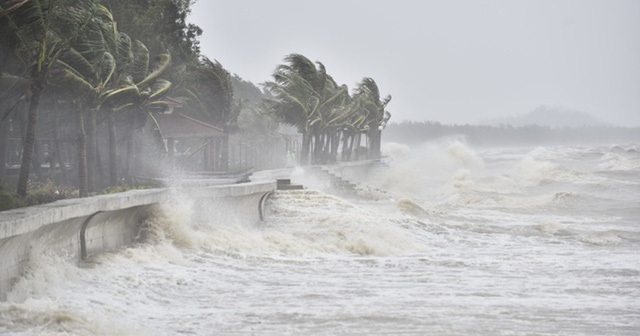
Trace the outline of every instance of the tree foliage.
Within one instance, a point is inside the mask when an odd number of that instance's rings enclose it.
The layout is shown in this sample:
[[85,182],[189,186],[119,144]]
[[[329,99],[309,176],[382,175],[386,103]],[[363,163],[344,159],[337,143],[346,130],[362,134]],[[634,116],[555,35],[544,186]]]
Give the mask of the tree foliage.
[[385,108],[392,97],[388,96],[381,100],[376,82],[370,78],[365,78],[357,86],[352,97],[346,85],[338,85],[327,72],[325,66],[319,62],[313,62],[301,54],[290,54],[284,58],[284,63],[276,67],[272,81],[266,83],[265,87],[274,97],[267,101],[267,109],[277,116],[281,122],[295,126],[303,136],[300,162],[303,164],[336,162],[339,145],[342,140],[343,159],[350,159],[356,142],[360,144],[360,137],[363,131],[373,142],[368,157],[379,158],[379,133],[386,123]]
[[[201,32],[198,27],[187,24],[186,19],[192,1],[173,1],[41,0],[9,0],[0,4],[0,126],[4,129],[9,122],[19,119],[28,120],[23,136],[26,140],[23,146],[20,178],[18,182],[18,193],[22,198],[26,195],[32,157],[34,161],[41,155],[37,152],[37,126],[40,101],[54,102],[53,106],[45,106],[44,110],[54,110],[60,100],[76,112],[79,119],[77,141],[79,149],[77,155],[79,175],[99,178],[95,167],[101,167],[96,127],[108,120],[111,128],[114,113],[131,109],[144,110],[163,103],[163,97],[171,89],[171,82],[159,77],[171,67],[170,51],[184,64],[198,57],[198,38]],[[81,158],[86,154],[89,173],[83,173]],[[27,101],[27,109],[16,108],[18,101]],[[146,38],[155,52],[151,53],[141,40]],[[113,167],[110,184],[118,183]],[[34,162],[33,166],[36,173],[40,170],[40,162]],[[122,30],[123,26],[131,29],[131,34]],[[116,138],[109,141],[115,147]],[[116,161],[114,156],[110,155],[110,162]],[[6,156],[4,144],[2,158]]]
[[[262,167],[277,165],[275,158],[298,152],[301,163],[321,163],[336,162],[341,147],[344,160],[358,158],[363,138],[370,140],[369,157],[375,158],[379,149],[379,132],[372,131],[385,126],[388,117],[384,110],[391,97],[382,98],[374,80],[366,77],[351,94],[347,86],[336,83],[321,62],[314,62],[299,54],[289,54],[274,72],[272,81],[266,83],[263,90],[228,71],[219,62],[200,54],[199,41],[202,29],[186,21],[195,0],[0,0],[0,158],[0,179],[5,176],[8,140],[14,141],[13,152],[20,150],[18,165],[13,158],[12,166],[21,168],[16,190],[19,196],[25,199],[34,171],[39,182],[46,183],[40,168],[48,167],[48,178],[77,186],[81,196],[122,182],[121,176],[129,178],[134,155],[144,151],[135,140],[146,124],[157,136],[159,127],[154,115],[171,107],[223,129],[224,135],[213,155],[220,155],[221,166],[255,164]],[[296,135],[281,133],[284,124],[293,125],[302,135],[301,145]],[[153,145],[168,152],[167,145],[160,141]],[[69,144],[75,145],[75,153],[69,153]],[[248,158],[248,153],[263,159]]]

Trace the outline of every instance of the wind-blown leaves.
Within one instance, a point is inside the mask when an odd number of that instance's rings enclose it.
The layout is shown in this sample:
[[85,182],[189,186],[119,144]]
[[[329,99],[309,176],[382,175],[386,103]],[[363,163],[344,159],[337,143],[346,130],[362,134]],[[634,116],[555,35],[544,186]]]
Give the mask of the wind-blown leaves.
[[137,83],[141,82],[148,74],[150,58],[149,51],[145,45],[140,41],[136,40],[132,45],[131,51],[132,55],[132,61],[129,66],[126,72],[131,76],[133,81]]
[[0,100],[3,100],[7,97],[18,97],[24,95],[29,84],[29,80],[23,77],[5,73],[0,79]]
[[171,62],[171,58],[169,54],[161,54],[156,57],[155,62],[155,68],[149,73],[139,82],[136,83],[136,86],[140,87],[144,87],[148,86],[156,80],[167,68]]
[[[378,87],[374,80],[368,77],[358,84],[353,97],[349,96],[349,91],[346,85],[339,86],[327,72],[323,64],[319,62],[313,62],[299,54],[291,54],[284,58],[285,63],[277,66],[273,74],[273,81],[265,83],[265,87],[275,98],[266,101],[266,107],[279,118],[282,122],[296,126],[303,135],[303,145],[302,162],[305,163],[312,141],[315,148],[312,157],[312,161],[322,161],[334,156],[337,150],[338,134],[344,132],[343,137],[353,137],[359,133],[372,128],[378,129],[378,125],[382,125],[384,118],[384,109],[392,97],[381,99]],[[322,154],[323,158],[314,157]],[[333,151],[327,154],[326,150]]]
[[384,117],[384,111],[387,105],[391,100],[391,96],[389,95],[384,98],[381,98],[378,86],[372,78],[366,77],[356,86],[356,96],[359,100],[361,105],[360,108],[361,114],[366,115],[366,123],[371,127],[378,128]]
[[30,0],[7,0],[4,4],[0,4],[0,17],[7,15],[15,11],[28,2]]
[[17,187],[17,194],[22,197],[26,196],[27,186],[34,147],[36,142],[36,133],[38,117],[38,111],[43,91],[47,85],[51,70],[57,63],[58,58],[64,50],[78,38],[92,21],[97,4],[97,0],[35,0],[22,3],[12,1],[3,3],[0,7],[2,14],[1,24],[3,40],[12,40],[14,44],[15,55],[20,59],[28,73],[30,82],[25,92],[28,104],[26,135],[23,150]]
[[154,99],[159,97],[167,93],[171,87],[172,83],[166,80],[162,79],[157,79],[154,83],[150,88],[150,93],[149,97],[150,99]]

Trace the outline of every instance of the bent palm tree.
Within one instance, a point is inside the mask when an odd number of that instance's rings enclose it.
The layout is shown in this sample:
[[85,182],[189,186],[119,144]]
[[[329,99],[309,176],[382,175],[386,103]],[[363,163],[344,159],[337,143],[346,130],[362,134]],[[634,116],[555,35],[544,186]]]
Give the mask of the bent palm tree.
[[[137,40],[132,49],[132,59],[114,87],[105,90],[101,97],[102,105],[108,112],[110,147],[110,155],[111,169],[115,172],[117,160],[117,155],[115,139],[115,124],[113,119],[118,113],[131,112],[128,117],[133,119],[140,120],[144,119],[148,116],[152,118],[151,109],[156,106],[165,106],[164,97],[171,87],[172,83],[159,77],[165,72],[171,61],[170,54],[163,54],[156,56],[151,64],[149,52],[145,45]],[[133,140],[134,131],[138,122],[129,122],[128,135],[126,136],[131,144]],[[128,161],[132,162],[132,155],[131,146],[129,146]]]
[[360,100],[360,112],[364,118],[364,128],[370,140],[370,158],[375,159],[380,159],[381,133],[390,115],[384,111],[392,96],[388,95],[384,98],[381,98],[379,89],[376,83],[372,78],[366,77],[356,86],[356,98]]
[[[86,144],[77,144],[85,149],[87,158],[86,168],[81,164],[79,172],[87,176],[86,189],[94,190],[96,155],[96,124],[97,114],[101,109],[106,91],[115,84],[128,62],[127,58],[122,56],[130,53],[130,40],[125,34],[117,32],[111,13],[105,7],[100,5],[97,9],[96,15],[87,26],[80,38],[72,42],[71,46],[61,54],[58,62],[64,74],[61,79],[65,82],[65,86],[75,91],[79,91],[83,101],[82,105],[87,106],[88,114],[86,140]],[[110,181],[112,185],[117,181],[114,165],[110,163]],[[81,192],[84,188],[84,182],[81,178]],[[80,141],[86,138],[84,136],[80,136]],[[80,108],[77,113],[84,113]],[[111,132],[109,132],[111,144]]]
[[38,110],[42,93],[46,85],[49,73],[61,53],[68,45],[71,40],[77,37],[87,24],[93,15],[97,0],[41,0],[35,1],[18,2],[14,1],[0,5],[0,12],[5,20],[3,29],[8,29],[13,36],[19,41],[16,50],[23,63],[29,68],[28,75],[30,82],[26,92],[26,96],[28,100],[28,122],[20,172],[17,189],[17,194],[22,197],[26,197],[28,180],[34,145],[36,140],[36,133],[38,117]]
[[219,62],[203,57],[194,70],[194,80],[192,84],[188,86],[187,93],[196,106],[192,106],[200,112],[201,116],[210,122],[221,127],[224,132],[220,162],[221,164],[221,169],[226,170],[229,168],[229,141],[230,133],[237,128],[238,118],[242,109],[240,104],[234,101],[234,94],[230,74]]
[[273,94],[274,98],[267,102],[271,112],[278,116],[282,122],[297,127],[303,138],[300,159],[300,163],[304,165],[309,163],[310,158],[312,141],[314,137],[319,140],[318,132],[322,129],[321,124],[322,118],[320,114],[323,108],[327,108],[327,102],[331,100],[331,95],[327,94],[327,88],[333,81],[327,74],[324,65],[319,62],[314,63],[304,56],[297,54],[292,54],[285,57],[285,63],[277,67],[273,75],[274,81],[265,83],[265,88]]

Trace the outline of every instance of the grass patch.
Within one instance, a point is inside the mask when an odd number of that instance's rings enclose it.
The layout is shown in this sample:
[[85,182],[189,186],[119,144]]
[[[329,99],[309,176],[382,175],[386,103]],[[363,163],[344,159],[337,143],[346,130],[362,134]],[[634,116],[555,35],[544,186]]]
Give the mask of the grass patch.
[[[6,186],[0,180],[0,211],[10,210],[12,209],[49,203],[59,200],[79,197],[78,190],[70,187],[57,185],[50,181],[44,182],[29,182],[27,195],[24,199],[19,197],[12,191],[7,190]],[[122,184],[104,189],[102,192],[98,193],[103,195],[124,192],[130,190],[151,189],[150,186]]]
[[135,185],[123,184],[121,185],[109,187],[105,189],[100,193],[103,194],[111,194],[123,192],[131,190],[140,190],[151,189],[153,188],[149,186],[139,185]]
[[11,209],[23,207],[27,205],[25,201],[21,199],[16,195],[6,190],[4,184],[0,182],[0,211],[9,210]]
[[74,198],[78,197],[78,191],[69,187],[57,185],[50,181],[45,182],[37,182],[29,183],[25,200],[28,206],[36,205],[53,202],[62,199]]

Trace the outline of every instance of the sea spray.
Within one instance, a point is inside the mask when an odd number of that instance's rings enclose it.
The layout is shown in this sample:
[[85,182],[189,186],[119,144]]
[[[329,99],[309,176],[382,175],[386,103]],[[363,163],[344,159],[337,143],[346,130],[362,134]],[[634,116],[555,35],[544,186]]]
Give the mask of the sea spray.
[[29,254],[29,260],[23,274],[13,286],[7,296],[7,301],[12,302],[22,302],[30,298],[38,298],[46,294],[52,286],[54,287],[66,281],[73,281],[80,277],[81,271],[70,257],[47,251],[39,247],[33,247]]
[[382,188],[388,190],[393,194],[402,195],[423,199],[433,192],[431,187],[439,185],[443,181],[449,180],[464,171],[469,174],[482,169],[483,165],[482,159],[478,157],[476,153],[462,142],[456,140],[449,142],[426,143],[410,150],[407,146],[391,143],[384,145],[383,150],[388,157],[388,163],[390,167],[377,177],[376,183]]
[[[501,334],[636,335],[638,328],[640,265],[637,257],[640,247],[638,169],[604,171],[597,165],[608,152],[622,153],[632,162],[638,159],[637,153],[628,153],[629,146],[601,146],[529,148],[466,148],[482,161],[452,159],[448,144],[432,143],[432,151],[411,149],[371,171],[372,187],[396,179],[383,190],[391,197],[371,200],[352,195],[340,196],[323,189],[279,192],[268,200],[264,223],[206,220],[206,216],[193,215],[188,206],[175,223],[150,223],[159,232],[151,242],[95,257],[90,264],[48,283],[40,298],[28,298],[23,303],[0,304],[0,334],[108,334],[101,326],[112,326],[113,333],[166,335],[185,334],[335,334],[411,334],[490,335]],[[412,176],[409,161],[423,163]]]

